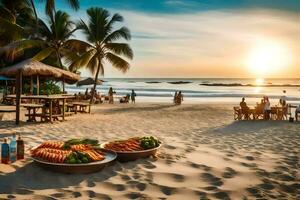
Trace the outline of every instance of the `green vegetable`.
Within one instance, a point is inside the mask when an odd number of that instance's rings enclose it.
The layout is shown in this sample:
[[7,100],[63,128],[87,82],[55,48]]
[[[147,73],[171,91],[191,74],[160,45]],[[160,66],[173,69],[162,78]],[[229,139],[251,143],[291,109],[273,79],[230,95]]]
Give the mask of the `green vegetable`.
[[68,163],[71,164],[76,164],[76,159],[75,158],[71,158]]
[[140,146],[144,149],[151,149],[159,146],[159,142],[160,144],[159,140],[152,136],[148,137],[144,137],[140,139]]
[[90,160],[86,157],[85,156],[82,160],[83,163],[88,163],[89,161]]

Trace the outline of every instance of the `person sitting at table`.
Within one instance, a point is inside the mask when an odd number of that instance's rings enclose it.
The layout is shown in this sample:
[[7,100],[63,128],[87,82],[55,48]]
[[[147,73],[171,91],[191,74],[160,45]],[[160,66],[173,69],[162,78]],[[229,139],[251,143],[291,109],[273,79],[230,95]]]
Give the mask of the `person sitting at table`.
[[283,90],[284,95],[282,96],[281,97],[279,102],[280,102],[281,107],[285,107],[286,106],[287,98],[285,94],[286,94],[286,90]]
[[241,103],[240,101],[240,105],[241,109],[243,115],[244,114],[246,119],[249,119],[249,106],[248,108],[246,101],[245,103],[245,99],[243,96]]
[[264,118],[265,120],[269,120],[270,118],[271,108],[270,104],[269,99],[266,95],[264,98]]

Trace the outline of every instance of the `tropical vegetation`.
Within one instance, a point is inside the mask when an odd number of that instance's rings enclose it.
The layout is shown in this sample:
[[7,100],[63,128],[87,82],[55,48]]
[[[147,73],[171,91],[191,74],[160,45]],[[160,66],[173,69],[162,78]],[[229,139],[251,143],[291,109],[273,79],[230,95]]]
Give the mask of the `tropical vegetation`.
[[[45,14],[47,18],[46,22],[40,19],[37,13],[35,5],[33,0],[0,0],[0,55],[2,59],[0,59],[0,67],[5,67],[29,58],[35,59],[50,65],[75,72],[84,67],[91,71],[95,76],[96,81],[99,75],[104,75],[104,67],[107,60],[114,67],[124,72],[128,70],[130,65],[126,59],[133,59],[133,52],[129,45],[123,41],[128,41],[131,37],[129,29],[125,27],[114,29],[117,22],[123,22],[123,17],[118,14],[111,15],[108,11],[102,8],[91,8],[87,9],[87,14],[88,18],[87,22],[81,20],[77,22],[73,21],[68,13],[61,10],[56,10],[55,5],[55,0],[41,0],[45,5]],[[65,0],[75,11],[79,9],[79,0]],[[74,38],[74,32],[82,31],[86,38],[86,41],[79,40]],[[95,83],[94,89],[97,87]]]

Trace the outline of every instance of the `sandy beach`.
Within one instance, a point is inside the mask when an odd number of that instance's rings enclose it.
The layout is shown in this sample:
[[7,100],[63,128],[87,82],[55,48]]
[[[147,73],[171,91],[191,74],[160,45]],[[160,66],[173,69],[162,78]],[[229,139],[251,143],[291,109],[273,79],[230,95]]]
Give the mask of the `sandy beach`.
[[[0,164],[0,198],[23,199],[166,199],[300,199],[300,124],[283,121],[233,121],[232,105],[190,105],[173,106],[172,104],[144,103],[133,104],[97,105],[92,108],[92,114],[80,114],[68,117],[66,122],[44,123],[21,123],[20,127],[15,126],[13,121],[6,121],[14,118],[13,114],[6,114],[0,124],[0,138],[6,137],[15,132],[20,132],[25,140],[26,150],[26,159],[10,165]],[[76,137],[89,137],[96,138],[102,142],[142,135],[156,135],[164,144],[158,154],[157,158],[142,159],[126,163],[117,162],[101,171],[93,174],[73,175],[59,174],[39,168],[29,159],[29,149],[46,140],[65,140]]]

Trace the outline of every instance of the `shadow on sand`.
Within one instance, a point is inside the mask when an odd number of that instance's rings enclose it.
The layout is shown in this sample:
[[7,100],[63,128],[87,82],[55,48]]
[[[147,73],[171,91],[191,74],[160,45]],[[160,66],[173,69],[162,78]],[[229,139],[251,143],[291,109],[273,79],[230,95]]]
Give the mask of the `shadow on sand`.
[[[30,162],[24,166],[20,167],[14,165],[10,165],[16,169],[16,171],[9,173],[4,173],[0,171],[0,194],[11,194],[13,197],[13,194],[20,195],[32,194],[37,190],[54,189],[55,192],[49,196],[59,197],[55,195],[70,195],[74,197],[80,192],[72,189],[70,190],[66,188],[73,187],[78,188],[84,187],[91,188],[89,196],[92,198],[101,195],[99,194],[93,193],[93,189],[91,189],[97,185],[97,183],[108,182],[107,180],[115,176],[122,174],[123,170],[127,171],[127,170],[135,168],[139,165],[142,165],[146,167],[154,167],[151,161],[144,159],[140,159],[135,161],[126,163],[120,163],[116,161],[98,172],[89,174],[64,174],[56,172],[49,171],[42,168],[38,166],[34,163]],[[118,184],[112,184],[117,192],[118,191],[125,190],[122,185]],[[131,181],[131,177],[127,176],[121,175],[122,179],[129,182]],[[102,195],[100,199],[112,199],[108,197],[105,198]],[[81,186],[83,181],[85,185]],[[82,188],[81,191],[86,189]]]
[[298,126],[300,123],[300,122],[297,122],[291,123],[287,121],[271,121],[260,120],[256,121],[235,121],[230,124],[212,129],[213,133],[214,132],[225,134],[237,134],[242,133],[240,134],[249,133],[256,133],[261,131],[265,129],[272,128],[281,128],[285,126],[294,126],[292,125]]
[[155,111],[159,110],[166,109],[176,106],[177,105],[170,104],[172,105],[155,105],[151,106],[137,107],[131,107],[113,108],[105,110],[100,110],[96,112],[98,113],[110,114],[121,113],[131,112],[146,111]]

